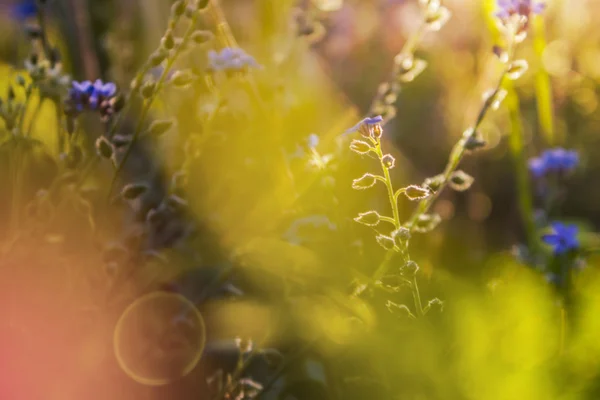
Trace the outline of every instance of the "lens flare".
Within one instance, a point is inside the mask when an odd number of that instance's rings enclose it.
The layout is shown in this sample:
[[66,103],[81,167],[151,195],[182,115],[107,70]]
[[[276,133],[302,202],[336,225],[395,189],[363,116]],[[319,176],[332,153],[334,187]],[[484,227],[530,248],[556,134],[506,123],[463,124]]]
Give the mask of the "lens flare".
[[114,336],[114,349],[119,365],[126,374],[139,383],[151,386],[165,385],[187,375],[195,368],[201,357],[205,345],[206,335],[203,318],[192,302],[178,294],[163,292],[153,292],[139,298],[129,305],[120,318],[116,326]]

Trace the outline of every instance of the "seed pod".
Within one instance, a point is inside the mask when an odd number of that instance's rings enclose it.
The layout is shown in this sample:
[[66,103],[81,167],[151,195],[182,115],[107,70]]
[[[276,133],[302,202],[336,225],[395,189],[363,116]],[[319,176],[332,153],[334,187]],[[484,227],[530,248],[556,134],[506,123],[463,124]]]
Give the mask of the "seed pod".
[[459,191],[465,191],[469,189],[475,179],[468,174],[461,170],[459,170],[454,172],[451,176],[449,180],[449,184],[454,190]]
[[173,75],[171,79],[171,81],[175,86],[179,87],[183,87],[190,84],[193,80],[193,77],[190,71],[186,70],[182,71],[176,71]]
[[370,211],[363,213],[359,213],[358,217],[354,218],[355,221],[368,226],[375,226],[379,224],[381,218],[379,214],[375,211]]
[[177,0],[172,6],[171,11],[172,15],[177,17],[182,16],[186,9],[186,2],[182,0]]
[[161,40],[161,45],[164,49],[169,50],[173,49],[175,45],[175,40],[173,34],[171,30],[168,30],[165,34],[163,38]]
[[191,38],[194,42],[198,44],[202,44],[206,43],[210,41],[214,38],[214,34],[210,31],[198,30],[192,34]]
[[414,185],[410,185],[404,189],[404,192],[407,198],[414,201],[415,200],[420,200],[428,197],[431,193],[428,189],[420,186]]
[[366,154],[370,152],[372,148],[367,142],[355,139],[354,141],[353,139],[350,145],[350,150],[351,150],[359,154]]
[[389,154],[387,154],[383,156],[381,160],[383,164],[388,169],[392,169],[395,165],[395,158]]
[[113,146],[108,139],[104,136],[100,136],[96,141],[95,146],[98,154],[102,157],[106,159],[110,159],[112,156],[114,152],[114,148]]
[[352,187],[353,189],[362,190],[369,188],[375,185],[376,181],[376,180],[375,176],[369,173],[366,173],[361,177],[357,179],[353,180]]
[[210,0],[198,0],[197,3],[197,10],[204,10],[208,5]]

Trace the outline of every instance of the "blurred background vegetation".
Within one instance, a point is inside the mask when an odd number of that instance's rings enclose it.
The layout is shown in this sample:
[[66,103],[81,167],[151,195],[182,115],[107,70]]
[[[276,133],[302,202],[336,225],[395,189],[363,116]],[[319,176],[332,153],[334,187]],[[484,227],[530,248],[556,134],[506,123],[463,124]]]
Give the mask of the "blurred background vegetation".
[[[384,190],[352,191],[351,182],[375,165],[351,153],[341,134],[366,114],[379,84],[389,76],[394,58],[419,23],[417,0],[345,0],[341,8],[321,14],[322,37],[297,37],[293,0],[220,0],[236,42],[263,66],[241,81],[227,80],[214,87],[201,82],[187,89],[167,88],[153,107],[153,118],[177,118],[174,131],[143,148],[126,173],[167,182],[193,148],[187,192],[192,217],[201,228],[194,246],[198,259],[164,245],[168,263],[150,263],[119,284],[103,265],[99,244],[119,239],[131,222],[126,211],[109,209],[104,201],[112,172],[110,165],[100,165],[88,184],[85,201],[65,193],[43,235],[20,238],[0,264],[0,372],[0,394],[7,399],[212,399],[205,378],[225,361],[205,350],[196,369],[161,386],[142,384],[123,373],[113,349],[117,321],[132,301],[165,285],[180,285],[182,293],[197,305],[206,327],[207,344],[237,337],[252,338],[256,346],[275,347],[292,360],[267,399],[596,399],[600,397],[600,275],[595,255],[575,278],[575,308],[567,314],[559,305],[559,295],[538,272],[514,257],[514,246],[527,244],[527,217],[523,215],[516,172],[525,159],[555,145],[578,150],[583,163],[567,183],[565,200],[552,217],[578,222],[592,244],[600,221],[600,187],[593,182],[600,167],[599,129],[600,35],[596,25],[600,4],[597,0],[551,0],[542,20],[536,20],[519,56],[529,61],[530,71],[514,85],[517,96],[485,120],[481,130],[488,144],[485,150],[465,159],[461,167],[476,179],[468,192],[446,191],[433,207],[444,221],[433,233],[413,236],[410,255],[420,265],[423,297],[443,299],[444,312],[411,322],[389,311],[385,302],[411,303],[410,292],[373,291],[366,299],[347,299],[346,292],[355,278],[372,274],[385,255],[370,229],[351,220],[360,212],[388,207]],[[452,147],[478,113],[482,95],[498,76],[492,48],[497,34],[491,17],[494,1],[443,0],[453,16],[441,32],[426,34],[416,53],[430,64],[419,78],[401,88],[396,118],[385,126],[385,145],[397,159],[391,178],[402,187],[442,172]],[[126,90],[136,71],[158,44],[168,24],[169,0],[48,0],[50,38],[62,50],[64,67],[75,80],[103,78]],[[56,108],[49,101],[27,115],[25,123],[35,137],[49,146],[29,159],[23,205],[56,178]],[[35,17],[14,14],[18,1],[0,0],[0,93],[4,96],[30,51],[23,27]],[[215,299],[197,302],[213,271],[226,265],[236,269],[231,281],[245,293],[241,300]],[[176,68],[206,66],[206,48],[187,52]],[[89,154],[100,131],[98,120],[86,120],[83,143]],[[9,188],[1,199],[2,231],[7,231],[11,211]],[[2,188],[11,186],[7,175],[10,153],[2,149]],[[407,220],[414,208],[414,203],[400,201],[401,220]],[[524,142],[516,159],[511,148],[516,130]],[[320,137],[315,153],[308,146],[311,133]],[[208,16],[201,24],[214,32],[215,21]]]

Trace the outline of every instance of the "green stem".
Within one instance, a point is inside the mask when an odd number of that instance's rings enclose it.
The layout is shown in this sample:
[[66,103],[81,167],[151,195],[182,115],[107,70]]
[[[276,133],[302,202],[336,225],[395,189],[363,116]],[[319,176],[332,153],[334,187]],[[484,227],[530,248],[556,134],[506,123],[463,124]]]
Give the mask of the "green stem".
[[390,203],[393,214],[394,225],[397,230],[400,226],[400,223],[398,207],[392,181],[390,175],[389,170],[383,161],[383,153],[381,147],[381,142],[378,138],[375,150],[378,156],[380,163],[384,176],[384,183],[387,189],[388,194],[388,198]]
[[415,305],[415,307],[417,311],[417,316],[422,317],[424,314],[422,303],[418,286],[417,277],[416,273],[415,273],[412,280],[411,288]]
[[532,22],[534,35],[533,44],[538,63],[538,68],[535,79],[535,89],[537,105],[537,110],[540,128],[547,144],[552,145],[555,141],[555,132],[553,116],[553,96],[551,86],[550,78],[548,73],[544,67],[542,59],[543,53],[546,47],[545,30],[545,26],[543,18],[533,18]]
[[[413,214],[408,223],[408,227],[412,228],[420,216],[427,212],[448,184],[452,174],[458,167],[466,152],[465,146],[466,142],[463,137],[453,148],[447,164],[442,175],[443,177],[439,189],[429,197],[421,201],[417,209]],[[472,128],[474,133],[476,132],[494,103],[493,99],[501,89],[507,76],[508,70],[514,57],[514,52],[515,48],[513,40],[510,39],[507,52],[508,54],[508,60],[495,88],[491,95],[483,104],[479,112],[476,120]]]

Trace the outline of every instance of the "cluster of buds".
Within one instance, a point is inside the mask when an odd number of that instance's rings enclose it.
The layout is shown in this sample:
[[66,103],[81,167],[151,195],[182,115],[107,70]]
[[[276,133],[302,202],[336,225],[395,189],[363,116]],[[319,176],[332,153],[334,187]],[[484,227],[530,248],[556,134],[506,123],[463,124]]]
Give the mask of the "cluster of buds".
[[540,2],[535,3],[531,0],[497,0],[498,10],[495,15],[500,29],[507,37],[514,37],[517,43],[522,42],[526,37],[530,19],[532,15],[537,15],[542,13],[546,7],[546,3]]
[[375,238],[381,246],[389,250],[401,251],[410,236],[410,230],[402,226],[398,218],[397,205],[398,195],[403,194],[410,200],[417,201],[425,199],[433,193],[427,186],[411,185],[395,191],[388,171],[395,167],[395,158],[390,154],[383,154],[381,139],[384,131],[381,123],[384,119],[380,116],[366,118],[348,131],[351,132],[358,132],[365,140],[356,139],[351,142],[350,149],[356,153],[373,157],[379,160],[383,172],[383,176],[367,173],[353,181],[352,187],[357,190],[364,190],[372,187],[379,181],[385,185],[388,191],[393,212],[393,217],[382,216],[376,211],[370,211],[359,214],[355,221],[371,227],[377,226],[381,222],[390,222],[395,228],[391,234],[380,234]]

